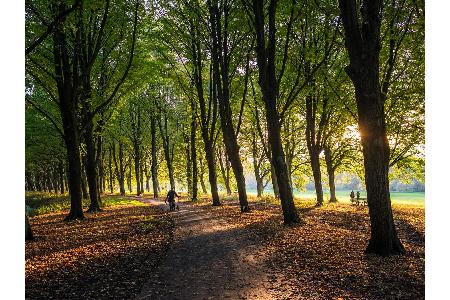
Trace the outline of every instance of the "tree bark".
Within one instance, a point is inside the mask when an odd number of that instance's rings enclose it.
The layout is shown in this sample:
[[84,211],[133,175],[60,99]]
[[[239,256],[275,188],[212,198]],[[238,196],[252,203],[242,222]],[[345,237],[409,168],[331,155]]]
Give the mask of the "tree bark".
[[132,167],[131,158],[129,161],[129,168],[128,172],[129,171],[127,175],[127,186],[130,193],[132,193]]
[[104,162],[104,158],[105,152],[103,148],[103,139],[100,131],[101,127],[99,126],[100,127],[98,131],[99,134],[97,138],[97,163],[98,175],[99,196],[105,192],[105,186],[106,178],[105,180]]
[[140,168],[140,188],[142,195],[144,192],[144,176],[142,163],[141,161]]
[[329,202],[333,203],[337,203],[335,184],[335,171],[333,165],[331,151],[329,147],[325,145],[324,150],[325,160],[327,168],[330,192],[330,198]]
[[151,117],[151,155],[152,159],[151,164],[151,173],[152,179],[153,193],[153,197],[156,198],[158,197],[158,191],[159,189],[157,175],[157,163],[156,134],[156,122],[155,117]]
[[258,155],[256,139],[256,134],[254,131],[252,134],[252,159],[255,177],[257,185],[257,197],[262,197],[263,193],[264,187],[263,179],[261,175],[260,165],[258,159]]
[[98,200],[98,177],[97,170],[96,151],[95,142],[93,134],[93,130],[94,130],[92,121],[89,121],[84,132],[84,139],[86,146],[86,166],[85,164],[88,185],[89,187],[89,192],[90,204],[87,212],[97,212],[101,210]]
[[170,151],[170,139],[168,131],[167,117],[164,112],[162,115],[164,119],[164,128],[159,117],[158,122],[163,143],[163,149],[167,167],[169,175],[170,187],[170,189],[175,191],[175,184],[173,166],[173,162],[172,157]]
[[65,193],[64,172],[64,166],[63,161],[59,161],[59,169],[58,167],[59,174],[60,190],[61,194],[63,194]]
[[110,145],[109,152],[108,168],[109,174],[109,185],[110,193],[113,194],[114,190],[114,179],[113,175],[112,160],[112,148]]
[[141,150],[140,152],[141,144],[141,111],[139,107],[132,105],[129,109],[131,124],[131,143],[132,141],[134,156],[133,154],[135,173],[137,191],[136,189],[136,195],[139,196],[143,193],[141,181],[142,180],[141,167]]
[[47,191],[50,193],[52,193],[53,188],[53,184],[52,180],[53,178],[52,171],[50,167],[49,166],[46,170],[45,180],[46,184]]
[[213,81],[216,85],[222,133],[228,159],[231,164],[237,185],[238,189],[240,207],[242,212],[248,212],[249,210],[246,191],[245,180],[242,164],[239,154],[239,147],[235,130],[233,126],[232,114],[229,97],[229,78],[228,39],[227,27],[228,21],[228,7],[226,4],[222,9],[224,16],[224,29],[222,33],[221,14],[219,11],[217,1],[209,1],[209,5],[211,22],[212,47]]
[[[210,68],[210,82],[209,97],[210,105],[208,106],[213,108],[212,115],[210,109],[207,111],[205,102],[202,72],[203,71],[202,64],[202,52],[200,44],[200,30],[198,26],[194,28],[192,23],[191,29],[193,65],[193,79],[197,93],[200,108],[201,130],[202,137],[204,144],[205,157],[207,162],[212,199],[212,204],[216,206],[220,205],[217,184],[217,178],[215,166],[214,151],[214,141],[215,127],[217,112],[217,103],[215,100],[215,85],[213,82],[212,70]],[[202,188],[206,191],[203,181],[202,183]],[[212,121],[210,118],[212,116]]]
[[33,174],[34,180],[34,186],[37,192],[38,191],[42,191],[40,182],[39,177],[39,172],[37,171],[32,172],[35,174]]
[[202,192],[205,196],[207,193],[207,191],[204,179],[204,166],[203,161],[200,157],[200,180],[202,191]]
[[134,146],[134,159],[135,173],[137,188],[136,195],[139,196],[140,196],[142,192],[141,189],[141,182],[140,161],[139,144],[138,146],[137,143]]
[[85,168],[86,164],[86,159],[83,155],[82,162],[83,164],[80,166],[82,167],[81,174],[81,183],[82,195],[83,199],[87,199],[89,198],[87,178],[86,177],[86,172]]
[[190,142],[192,167],[192,201],[196,201],[198,196],[198,172],[197,159],[196,138],[197,124],[196,120],[195,103],[191,100],[192,114],[190,138]]
[[205,147],[206,157],[208,169],[209,180],[211,188],[211,192],[213,200],[213,206],[219,206],[220,204],[218,193],[217,180],[215,166],[216,168],[215,161],[212,146],[210,143],[205,143]]
[[186,136],[185,139],[185,143],[186,163],[186,174],[187,184],[188,196],[191,197],[192,197],[192,179],[191,175],[192,171],[192,163],[190,147],[189,136]]
[[266,47],[264,16],[264,3],[261,1],[253,0],[254,26],[256,33],[256,48],[259,77],[259,81],[265,106],[269,141],[272,157],[272,161],[277,180],[285,224],[299,223],[300,219],[296,208],[293,199],[292,189],[289,183],[289,178],[281,141],[281,124],[277,104],[278,85],[275,70],[275,24],[276,0],[271,0],[268,9],[268,46]]
[[311,168],[313,172],[313,175],[317,201],[316,206],[323,206],[323,190],[322,186],[319,155],[321,151],[320,138],[320,132],[316,135],[316,121],[317,99],[313,98],[313,96],[309,95],[306,98],[306,137],[308,152],[309,152]]
[[145,188],[147,193],[151,192],[150,191],[150,181],[151,175],[148,171],[148,165],[146,162],[144,165],[145,168],[144,171],[146,178]]
[[55,194],[57,194],[59,190],[59,181],[58,183],[59,176],[56,167],[52,167],[52,183],[53,189]]
[[119,141],[118,144],[119,149],[118,154],[118,156],[119,162],[117,162],[115,151],[115,144],[112,145],[112,151],[114,164],[115,166],[116,176],[119,183],[119,187],[120,193],[121,196],[125,196],[125,169],[123,153],[123,145],[121,141]]
[[219,165],[222,176],[227,194],[227,196],[230,196],[232,193],[230,185],[229,168],[229,163],[226,156],[226,154],[224,158],[222,152],[219,147],[218,155]]
[[371,226],[371,237],[365,253],[372,253],[384,256],[403,253],[406,251],[398,238],[394,222],[390,199],[388,174],[389,166],[389,146],[386,133],[386,127],[384,107],[385,96],[381,91],[379,79],[379,56],[381,47],[380,42],[381,13],[383,4],[382,0],[362,1],[360,17],[357,12],[357,6],[355,1],[339,0],[339,6],[345,33],[345,43],[350,59],[350,64],[345,70],[354,84],[358,114],[358,121],[363,149],[366,188]]
[[76,118],[75,109],[69,101],[72,95],[68,90],[64,89],[59,91],[60,95],[61,117],[62,117],[64,132],[64,139],[67,153],[68,169],[68,179],[69,191],[71,202],[71,206],[69,214],[65,219],[66,220],[84,219],[84,216],[82,206],[82,199],[81,182],[82,172],[80,158],[79,141]]
[[80,153],[79,149],[78,136],[75,130],[65,130],[65,141],[67,150],[68,166],[68,178],[69,192],[71,200],[71,208],[69,214],[64,220],[84,219],[84,216],[82,208],[82,203],[81,196],[82,198],[81,182],[82,172],[80,160]]
[[32,176],[31,172],[27,171],[25,172],[26,182],[26,190],[28,191],[32,191],[36,190],[34,188],[33,179],[32,181]]

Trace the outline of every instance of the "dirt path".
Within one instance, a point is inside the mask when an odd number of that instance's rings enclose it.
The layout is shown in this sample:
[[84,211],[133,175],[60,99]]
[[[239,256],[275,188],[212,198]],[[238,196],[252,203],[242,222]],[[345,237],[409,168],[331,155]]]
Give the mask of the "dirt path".
[[[275,276],[270,274],[270,270],[261,263],[262,257],[258,255],[260,246],[257,239],[252,238],[246,229],[230,227],[225,221],[205,210],[187,203],[180,203],[180,210],[172,213],[175,222],[174,241],[164,260],[155,272],[148,274],[148,280],[137,299],[280,299],[270,287],[272,282],[277,282]],[[160,201],[147,199],[143,202],[161,206],[167,210],[167,205]]]

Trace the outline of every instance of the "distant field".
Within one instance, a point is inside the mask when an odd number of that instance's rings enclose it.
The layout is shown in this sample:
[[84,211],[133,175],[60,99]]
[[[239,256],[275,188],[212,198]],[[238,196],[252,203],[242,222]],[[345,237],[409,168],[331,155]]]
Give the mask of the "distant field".
[[[424,205],[425,201],[425,192],[390,192],[391,200],[396,203]],[[294,191],[294,197],[302,199],[311,199],[316,197],[315,192],[313,191]],[[342,202],[350,202],[349,197],[351,190],[347,191],[343,190],[336,191],[338,200]],[[327,201],[330,197],[329,192],[324,190],[324,199]],[[247,189],[248,194],[256,195],[256,190],[252,189]],[[263,192],[270,195],[273,195],[273,191],[267,189]],[[362,191],[360,196],[366,198],[366,192]],[[356,195],[356,189],[355,192]]]

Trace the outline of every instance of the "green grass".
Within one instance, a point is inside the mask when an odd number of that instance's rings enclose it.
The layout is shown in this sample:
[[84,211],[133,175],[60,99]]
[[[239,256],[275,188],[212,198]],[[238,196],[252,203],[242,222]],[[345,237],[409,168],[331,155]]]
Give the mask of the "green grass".
[[[391,199],[393,203],[404,204],[413,204],[423,206],[425,202],[425,192],[390,192]],[[316,197],[315,191],[294,191],[294,199],[304,200],[315,199]],[[349,197],[350,191],[340,190],[335,192],[339,202],[346,203],[350,203]],[[328,191],[324,191],[324,199],[326,203],[329,200],[330,196]],[[264,191],[266,196],[273,196],[272,191],[268,189]],[[248,195],[256,195],[256,191],[248,190]],[[367,193],[363,190],[361,193],[361,197],[365,198]],[[355,192],[356,195],[356,189]]]
[[[32,193],[26,193],[25,198],[26,205],[32,209],[32,215],[39,215],[61,211],[70,209],[70,200],[68,195],[58,195],[46,193],[39,193],[36,192]],[[125,205],[144,206],[145,204],[137,200],[123,198],[117,197],[106,196],[101,198],[101,207],[108,207],[112,206]],[[90,201],[86,199],[82,199],[83,207],[86,210],[89,206]]]

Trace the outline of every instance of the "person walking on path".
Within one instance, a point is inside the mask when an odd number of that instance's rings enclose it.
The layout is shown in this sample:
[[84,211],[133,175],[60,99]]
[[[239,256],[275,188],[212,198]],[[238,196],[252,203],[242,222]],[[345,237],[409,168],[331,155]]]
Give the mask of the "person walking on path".
[[175,197],[179,198],[179,196],[175,191],[171,189],[168,193],[165,200],[165,203],[169,202],[169,207],[170,211],[174,211],[175,209]]

